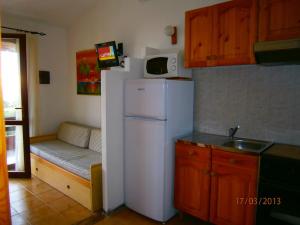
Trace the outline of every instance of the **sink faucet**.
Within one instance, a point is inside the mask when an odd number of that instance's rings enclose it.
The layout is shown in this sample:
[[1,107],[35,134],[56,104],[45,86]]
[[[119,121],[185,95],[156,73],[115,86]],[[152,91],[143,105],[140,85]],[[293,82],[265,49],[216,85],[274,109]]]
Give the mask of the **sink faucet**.
[[232,128],[229,129],[229,136],[232,140],[233,139],[236,133],[240,127],[238,124],[236,127]]

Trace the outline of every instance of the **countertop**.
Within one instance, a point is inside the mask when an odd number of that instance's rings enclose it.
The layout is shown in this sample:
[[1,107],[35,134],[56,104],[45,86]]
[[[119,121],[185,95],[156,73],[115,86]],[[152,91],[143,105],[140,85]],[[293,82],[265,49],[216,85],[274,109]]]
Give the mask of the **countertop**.
[[197,145],[202,146],[206,146],[208,147],[212,145],[215,146],[220,146],[227,141],[228,141],[232,140],[228,137],[227,136],[215,135],[215,134],[199,133],[195,132],[191,134],[191,135],[180,138],[177,140],[183,142]]
[[[229,147],[224,147],[223,145],[224,143],[233,140],[227,136],[203,133],[193,132],[195,133],[193,133],[189,135],[178,139],[177,141],[180,142],[192,144],[199,146],[205,147],[209,147],[213,149],[221,149],[225,151],[229,151],[238,153],[255,155],[259,155],[264,151],[254,151],[243,149],[245,150],[240,150],[235,148]],[[238,138],[238,137],[234,139],[243,139],[245,138]],[[246,140],[250,140],[252,139],[244,139]]]
[[265,155],[270,155],[275,156],[288,158],[293,159],[300,160],[300,146],[297,146],[285,144],[275,144],[265,152]]

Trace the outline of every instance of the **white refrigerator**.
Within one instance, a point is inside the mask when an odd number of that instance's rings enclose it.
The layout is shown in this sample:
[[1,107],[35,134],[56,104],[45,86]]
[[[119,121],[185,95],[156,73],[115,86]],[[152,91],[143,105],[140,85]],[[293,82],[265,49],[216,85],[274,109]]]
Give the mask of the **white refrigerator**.
[[164,222],[171,218],[176,212],[173,205],[174,193],[174,170],[175,148],[174,143],[176,138],[191,133],[193,128],[193,108],[194,86],[193,81],[179,80],[155,79],[137,79],[135,80],[127,80],[125,83],[125,168],[124,176],[125,188],[125,205],[129,208],[145,216],[153,219],[157,221]]

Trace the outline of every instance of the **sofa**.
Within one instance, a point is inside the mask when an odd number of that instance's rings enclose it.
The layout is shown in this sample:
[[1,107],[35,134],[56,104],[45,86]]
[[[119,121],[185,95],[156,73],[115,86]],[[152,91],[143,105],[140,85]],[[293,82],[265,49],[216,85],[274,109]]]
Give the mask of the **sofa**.
[[55,134],[33,137],[30,140],[31,162],[31,173],[75,200],[92,211],[96,211],[102,209],[102,197],[101,150],[101,129],[82,125],[70,122],[63,122],[59,127],[58,132]]

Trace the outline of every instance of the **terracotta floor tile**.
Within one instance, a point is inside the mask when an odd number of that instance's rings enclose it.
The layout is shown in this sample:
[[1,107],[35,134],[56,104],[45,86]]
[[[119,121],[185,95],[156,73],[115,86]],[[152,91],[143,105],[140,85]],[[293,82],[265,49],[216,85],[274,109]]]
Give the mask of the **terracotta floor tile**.
[[58,214],[54,214],[56,215],[52,215],[45,217],[41,218],[40,220],[30,221],[31,225],[71,225],[72,223],[62,216]]
[[76,222],[80,221],[92,215],[92,212],[87,209],[84,207],[80,205],[77,205],[73,207],[62,212],[61,215],[64,217],[72,224]]
[[27,179],[26,180],[16,179],[10,180],[11,186],[14,190],[11,195],[12,214],[19,216],[14,218],[15,224],[28,224],[29,221],[31,225],[46,225],[50,224],[57,225],[68,225],[83,220],[91,215],[90,211],[72,199],[66,196],[49,185],[35,178],[31,180]]
[[[126,225],[129,224],[125,222],[128,222],[120,219],[121,218],[114,217],[108,216],[110,217],[107,217],[95,224],[100,225]],[[131,223],[132,224],[136,224],[132,222],[134,221],[130,221]]]
[[27,218],[27,219],[30,223],[34,225],[37,224],[46,224],[47,221],[51,219],[52,221],[56,219],[58,221],[63,218],[60,214],[50,208],[51,207],[46,206],[42,206],[34,210],[28,211],[23,212],[21,215]]
[[51,191],[44,192],[36,195],[38,198],[47,203],[55,202],[57,200],[63,197],[64,195],[64,194],[56,190],[49,190]]
[[42,201],[38,199],[33,196],[32,197],[20,200],[21,201],[12,202],[11,205],[18,213],[23,213],[21,212],[33,210],[44,205],[46,205]]
[[66,196],[62,196],[62,197],[50,203],[48,203],[48,206],[52,208],[54,210],[58,212],[62,212],[67,210],[77,205],[79,205],[79,203],[78,203],[72,199]]
[[28,210],[23,211],[20,215],[24,216],[29,220],[36,219],[40,219],[42,217],[50,216],[54,214],[58,214],[58,213],[51,209],[49,206],[45,205],[41,205],[40,207],[32,208]]
[[[16,179],[10,180],[10,184],[13,188],[16,187],[12,193],[16,192],[16,194],[12,194],[13,198],[17,198],[18,195],[22,196],[21,188],[17,188],[19,183],[19,187],[25,187],[24,191],[28,190],[28,197],[25,191],[26,198],[20,200],[12,201],[11,206],[12,217],[13,225],[21,225],[25,224],[36,225],[68,225],[75,224],[94,215],[89,210],[67,196],[64,195],[47,184],[35,178],[31,180],[25,180]],[[161,223],[154,221],[136,213],[135,212],[124,207],[114,212],[110,215],[104,218],[95,224],[102,225],[161,225]],[[172,220],[168,221],[167,225],[207,225],[207,224],[195,218],[185,215],[183,219],[179,219],[179,216],[175,216]]]
[[100,221],[104,219],[106,217],[101,213],[103,212],[96,212],[98,213],[94,213],[88,217],[76,223],[78,225],[78,224],[83,225],[88,225],[95,224]]
[[[125,207],[122,208],[114,212],[110,215],[106,217],[102,220],[95,224],[98,225],[161,225],[161,223],[147,218]],[[177,215],[165,224],[170,225],[207,225],[210,223],[206,223],[193,217],[186,215],[181,220],[178,215]]]
[[42,181],[34,177],[26,179],[13,179],[20,184],[25,187],[32,186],[34,186],[38,184],[43,183]]
[[23,189],[16,190],[12,192],[10,192],[10,200],[11,204],[13,202],[19,201],[23,199],[25,199],[32,196],[32,194],[28,191],[26,189],[22,188]]
[[54,188],[53,188],[49,185],[45,183],[40,183],[42,182],[35,184],[34,185],[30,185],[26,186],[26,189],[33,193],[34,194],[39,194],[49,191],[54,190]]

